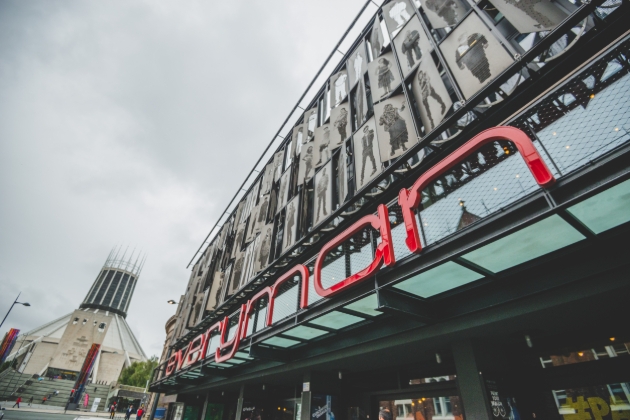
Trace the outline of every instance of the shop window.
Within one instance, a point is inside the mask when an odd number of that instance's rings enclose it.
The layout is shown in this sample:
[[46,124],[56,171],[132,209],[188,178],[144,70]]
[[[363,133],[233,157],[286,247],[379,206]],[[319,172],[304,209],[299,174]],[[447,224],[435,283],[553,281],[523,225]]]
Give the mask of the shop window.
[[582,419],[585,420],[621,420],[630,418],[630,383],[614,383],[610,384],[552,391],[559,414],[566,420]]
[[393,415],[394,420],[412,420],[416,419],[433,420],[463,420],[464,418],[462,410],[462,406],[458,396],[441,396],[430,398],[421,398],[387,401],[379,401],[379,410],[389,410]]
[[630,342],[625,343],[621,343],[594,347],[575,351],[571,351],[563,354],[554,354],[540,357],[543,368],[548,368],[566,365],[600,360],[618,357],[630,357]]

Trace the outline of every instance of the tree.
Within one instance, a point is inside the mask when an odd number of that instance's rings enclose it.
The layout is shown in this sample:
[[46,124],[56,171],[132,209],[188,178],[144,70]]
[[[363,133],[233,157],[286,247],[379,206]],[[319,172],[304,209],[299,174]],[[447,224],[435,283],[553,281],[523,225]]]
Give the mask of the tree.
[[152,356],[149,360],[142,362],[134,362],[129,366],[122,369],[118,382],[121,384],[144,388],[151,377],[155,368],[158,366],[158,360],[156,356]]

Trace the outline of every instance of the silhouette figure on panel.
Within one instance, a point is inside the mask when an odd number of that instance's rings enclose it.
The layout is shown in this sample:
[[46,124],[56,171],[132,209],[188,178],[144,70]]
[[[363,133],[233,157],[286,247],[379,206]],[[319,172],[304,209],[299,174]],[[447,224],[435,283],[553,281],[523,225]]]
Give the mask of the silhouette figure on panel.
[[265,222],[269,203],[269,197],[267,196],[266,195],[261,205],[258,215],[257,222],[261,224]]
[[319,146],[319,159],[316,165],[320,165],[322,162],[322,158],[326,153],[326,158],[324,161],[326,161],[330,158],[329,154],[330,134],[329,127],[325,126],[324,128],[323,126],[323,139],[320,145]]
[[296,153],[294,154],[298,155],[300,153],[302,145],[303,145],[303,127],[301,127],[297,130],[296,141]]
[[271,180],[273,177],[273,167],[268,167],[272,169],[265,168],[265,173],[263,177],[263,181],[261,187],[261,188],[263,192],[268,192],[271,186]]
[[295,216],[294,212],[295,210],[294,205],[294,201],[291,201],[287,208],[286,225],[285,248],[293,244],[293,230],[295,223]]
[[428,118],[429,118],[431,125],[430,130],[432,130],[436,125],[432,117],[431,108],[428,102],[428,98],[431,97],[437,101],[441,106],[441,115],[444,115],[447,107],[442,99],[437,93],[431,84],[429,76],[425,71],[419,70],[416,76],[419,84],[421,97],[421,101],[423,105]]
[[334,84],[335,88],[335,102],[336,104],[340,103],[347,94],[346,90],[346,86],[347,74],[341,74],[336,80]]
[[321,177],[318,182],[316,187],[317,203],[317,207],[316,220],[319,221],[320,219],[320,211],[323,212],[323,216],[327,216],[328,212],[326,210],[326,197],[328,188],[328,184],[329,178],[327,174],[327,169],[325,166],[322,171]]
[[532,19],[539,23],[533,25],[538,28],[550,28],[555,26],[557,24],[546,16],[535,9],[535,5],[541,3],[549,3],[545,0],[505,0],[507,4],[509,4],[514,6],[523,12]]
[[271,240],[271,228],[268,227],[265,231],[264,236],[262,240],[260,251],[258,257],[258,262],[261,269],[265,267],[267,262],[268,257],[270,252]]
[[305,180],[310,178],[310,176],[309,175],[312,169],[313,151],[313,147],[312,145],[308,146],[308,147],[304,156],[302,159],[305,163],[305,171],[304,178]]
[[233,247],[236,251],[240,251],[242,243],[244,233],[244,229],[239,229],[236,234],[234,242]]
[[372,30],[371,36],[370,39],[370,43],[372,47],[373,57],[377,57],[380,53],[382,48],[380,37],[380,32],[379,34],[380,29],[378,19]]
[[[338,165],[338,173],[339,187],[340,201],[342,204],[345,200],[346,192],[346,172],[345,174],[346,167],[345,154],[342,149],[339,160]],[[345,144],[341,146],[345,149]]]
[[281,179],[280,184],[280,186],[278,198],[278,210],[276,210],[276,212],[286,204],[285,201],[287,186],[288,182],[288,178],[284,178],[286,179]]
[[[384,126],[385,131],[387,131],[390,137],[389,141],[391,149],[390,156],[394,155],[396,151],[402,148],[403,152],[407,150],[405,144],[408,140],[408,132],[406,124],[403,118],[398,114],[398,108],[396,108],[391,104],[386,104],[383,110],[383,114],[379,117],[379,125]],[[405,108],[403,104],[401,111]]]
[[405,2],[397,2],[389,11],[390,18],[394,20],[399,27],[405,24],[411,17],[407,10],[406,11],[407,6]]
[[347,132],[348,114],[347,110],[345,108],[341,108],[339,112],[341,112],[340,113],[337,119],[336,119],[334,123],[334,127],[336,127],[340,135],[342,141],[346,139],[347,137]]
[[384,89],[386,94],[390,93],[391,89],[391,84],[395,79],[391,70],[391,63],[384,57],[379,59],[379,64],[377,68],[378,83],[378,87]]
[[314,135],[314,131],[316,124],[317,118],[317,114],[318,113],[314,112],[309,116],[308,120],[307,129],[307,141],[311,141],[313,139]]
[[484,35],[477,33],[469,35],[464,41],[465,33],[459,37],[460,44],[456,51],[456,63],[461,70],[467,69],[482,83],[491,77],[490,66],[485,50],[488,46],[488,42]]
[[361,124],[364,120],[365,116],[364,111],[364,100],[365,94],[364,90],[363,81],[360,81],[358,87],[356,91],[356,100],[355,102],[357,106],[356,112],[357,120],[358,124]]
[[232,291],[234,291],[238,290],[240,279],[242,273],[243,263],[244,261],[243,254],[239,253],[237,257],[236,258],[234,265],[232,281],[230,289]]
[[422,56],[422,52],[419,46],[420,36],[419,32],[416,30],[407,30],[402,45],[402,52],[406,55],[408,62],[409,67],[411,68],[415,65],[415,61],[413,55],[415,52],[415,59],[419,61]]
[[360,52],[359,51],[353,61],[353,66],[355,74],[355,80],[359,80],[362,75],[362,64],[364,60]]
[[369,158],[372,164],[372,171],[369,176],[373,175],[377,170],[376,166],[376,162],[373,151],[374,131],[370,127],[366,125],[363,130],[364,135],[361,140],[362,144],[362,160],[361,177],[360,182],[362,186],[363,184],[364,176],[366,164],[367,159]]
[[459,17],[457,11],[456,4],[454,0],[426,0],[425,5],[427,8],[435,13],[446,22],[448,26],[452,26],[458,23]]
[[250,238],[254,231],[256,223],[256,219],[257,215],[255,213],[254,215],[255,207],[250,218],[249,234]]

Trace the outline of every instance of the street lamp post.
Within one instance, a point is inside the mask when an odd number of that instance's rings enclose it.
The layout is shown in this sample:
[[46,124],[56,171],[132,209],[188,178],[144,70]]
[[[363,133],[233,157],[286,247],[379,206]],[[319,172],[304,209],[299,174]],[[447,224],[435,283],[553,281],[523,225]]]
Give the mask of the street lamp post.
[[16,299],[11,306],[8,311],[4,318],[0,324],[0,329],[13,308],[14,305],[16,304],[20,304],[27,307],[31,306],[30,303],[24,302],[18,302],[17,300],[21,294],[21,292],[20,292],[17,297]]

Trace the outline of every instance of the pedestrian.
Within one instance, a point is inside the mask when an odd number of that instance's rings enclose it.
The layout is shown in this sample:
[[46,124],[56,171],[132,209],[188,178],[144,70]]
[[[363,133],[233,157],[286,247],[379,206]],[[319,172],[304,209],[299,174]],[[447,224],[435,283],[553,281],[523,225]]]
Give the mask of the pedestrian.
[[141,405],[139,409],[137,411],[136,416],[137,414],[136,420],[142,420],[142,418],[145,412],[144,407],[144,405]]
[[34,398],[34,396],[31,396],[28,401],[28,405],[31,406],[33,402]]
[[110,417],[108,418],[112,419],[114,418],[116,411],[116,402],[114,402],[110,407],[109,413],[110,411]]
[[84,408],[88,409],[87,408],[89,403],[89,395],[86,391],[86,393],[84,397]]
[[47,400],[47,398],[45,395],[42,399],[42,404],[45,404]]
[[133,411],[133,406],[131,405],[130,404],[127,410],[126,409],[125,420],[130,420],[131,415]]
[[59,391],[57,390],[54,391],[54,396],[57,396],[59,393]]
[[14,408],[15,408],[17,404],[17,406],[18,410],[20,408],[19,405],[22,400],[21,396],[18,396],[16,400],[16,402],[13,407]]

